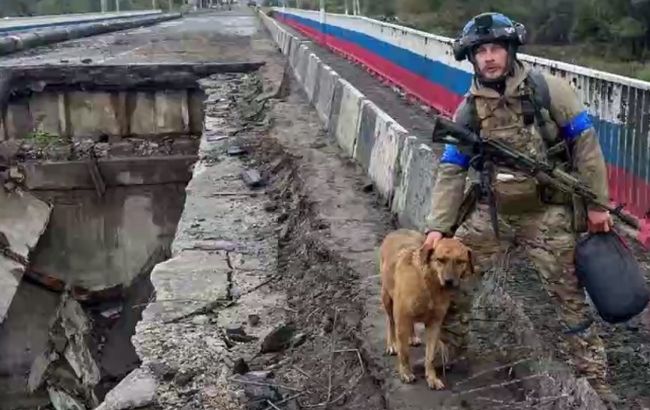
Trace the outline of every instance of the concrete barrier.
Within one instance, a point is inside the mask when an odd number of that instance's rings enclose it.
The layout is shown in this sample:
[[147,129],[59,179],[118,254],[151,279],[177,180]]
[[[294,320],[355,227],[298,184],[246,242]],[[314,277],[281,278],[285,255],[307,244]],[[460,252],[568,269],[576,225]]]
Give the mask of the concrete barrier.
[[326,130],[329,130],[331,119],[332,107],[335,93],[337,86],[340,88],[341,83],[339,82],[340,76],[332,69],[328,65],[322,64],[319,79],[319,87],[315,103],[316,109],[322,122]]
[[354,157],[355,147],[359,133],[360,125],[362,103],[366,100],[362,93],[345,80],[339,78],[339,83],[341,83],[340,103],[338,107],[334,106],[338,109],[338,114],[334,134],[335,138],[339,145],[349,157]]
[[70,27],[58,27],[41,29],[37,32],[20,32],[0,38],[0,55],[4,55],[23,50],[69,40],[115,31],[151,25],[181,17],[181,13],[170,13],[139,17],[132,17],[127,19],[106,21],[91,23],[86,23]]
[[292,39],[292,37],[285,31],[283,31],[283,41],[281,47],[282,52],[286,55],[289,51],[291,45]]
[[310,52],[306,45],[302,44],[298,50],[297,60],[297,64],[295,69],[296,75],[301,84],[305,84],[308,62],[309,64],[309,58]]
[[297,68],[298,62],[298,55],[300,48],[300,41],[297,39],[292,39],[290,48],[289,53],[289,60],[290,64],[294,70]]
[[434,151],[431,147],[421,142],[417,137],[410,136],[404,139],[403,145],[396,164],[398,171],[395,176],[396,182],[395,192],[391,207],[392,211],[396,214],[400,225],[408,228],[422,230],[426,229],[426,220],[431,211],[431,194],[435,179],[439,156]]
[[319,87],[319,81],[320,77],[319,74],[321,70],[322,62],[315,54],[311,53],[307,55],[309,57],[307,65],[306,74],[304,82],[304,87],[310,102],[314,103],[316,98]]
[[[282,28],[275,21],[261,12],[260,18],[272,34],[280,30],[283,34],[277,37],[276,41],[280,43],[289,39],[289,44],[280,48],[288,56],[298,80],[303,86],[310,101],[315,107],[325,127],[345,153],[356,160],[368,174],[375,185],[378,192],[390,207],[397,189],[400,196],[396,208],[406,213],[406,198],[413,193],[399,184],[408,182],[399,171],[410,164],[413,155],[399,155],[407,139],[408,131],[372,102],[366,99],[360,91],[343,79],[330,67],[322,63],[320,59],[310,51],[306,44],[300,44],[298,39]],[[426,214],[418,218],[424,222]],[[430,208],[424,205],[421,210]],[[427,183],[432,184],[432,180]]]
[[375,186],[377,191],[384,199],[390,207],[393,200],[395,188],[399,182],[399,159],[401,149],[408,135],[407,130],[397,123],[390,117],[383,112],[377,116],[375,132],[375,139],[370,158],[370,163],[368,169],[368,173]]
[[365,170],[368,170],[370,163],[371,152],[375,141],[377,118],[382,112],[374,103],[368,100],[363,100],[360,111],[359,128],[357,139],[354,148],[354,153],[353,158],[362,165]]

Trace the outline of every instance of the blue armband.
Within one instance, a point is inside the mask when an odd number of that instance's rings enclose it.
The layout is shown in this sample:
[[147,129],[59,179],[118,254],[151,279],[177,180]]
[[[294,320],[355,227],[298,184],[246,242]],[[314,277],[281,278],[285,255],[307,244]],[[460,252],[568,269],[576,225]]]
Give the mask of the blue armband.
[[442,157],[440,161],[441,164],[453,164],[459,166],[464,169],[468,169],[470,162],[470,157],[460,152],[456,146],[452,144],[446,144]]
[[569,142],[572,142],[584,132],[593,126],[592,120],[589,115],[586,111],[582,111],[570,120],[566,125],[561,128],[563,138]]

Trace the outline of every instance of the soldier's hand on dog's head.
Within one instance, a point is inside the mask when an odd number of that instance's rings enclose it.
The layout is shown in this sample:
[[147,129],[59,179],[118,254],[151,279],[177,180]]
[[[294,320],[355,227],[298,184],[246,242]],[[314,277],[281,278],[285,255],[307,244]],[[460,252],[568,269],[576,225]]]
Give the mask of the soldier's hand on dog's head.
[[431,231],[427,236],[423,246],[429,248],[434,249],[438,242],[442,239],[443,235],[441,232],[435,231]]

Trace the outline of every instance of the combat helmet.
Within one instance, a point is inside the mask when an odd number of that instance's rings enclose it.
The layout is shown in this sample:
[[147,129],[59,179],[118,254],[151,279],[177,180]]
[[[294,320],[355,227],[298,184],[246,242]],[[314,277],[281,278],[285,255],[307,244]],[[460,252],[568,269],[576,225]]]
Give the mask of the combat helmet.
[[453,41],[452,45],[454,56],[457,61],[462,61],[467,59],[476,67],[473,49],[479,45],[491,42],[502,43],[507,46],[509,57],[509,67],[511,67],[516,57],[518,47],[526,43],[527,32],[523,24],[515,22],[503,14],[493,12],[479,14],[466,23],[459,36]]

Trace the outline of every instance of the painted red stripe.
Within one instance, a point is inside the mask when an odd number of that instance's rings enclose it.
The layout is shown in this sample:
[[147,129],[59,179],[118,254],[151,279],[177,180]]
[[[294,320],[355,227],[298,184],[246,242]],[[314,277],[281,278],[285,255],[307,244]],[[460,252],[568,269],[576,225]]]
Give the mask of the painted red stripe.
[[337,52],[346,56],[375,71],[378,75],[395,84],[445,115],[452,116],[463,97],[447,90],[444,86],[434,83],[403,68],[396,64],[353,43],[328,35],[324,36],[316,30],[286,18],[286,23],[311,38],[320,43],[324,41],[327,46]]
[[650,211],[650,184],[641,178],[637,177],[621,168],[608,164],[608,180],[610,191],[610,196],[614,206],[621,204],[625,204],[625,212],[634,216],[639,220],[640,227],[637,239],[646,246],[650,246],[650,218],[647,216]]

